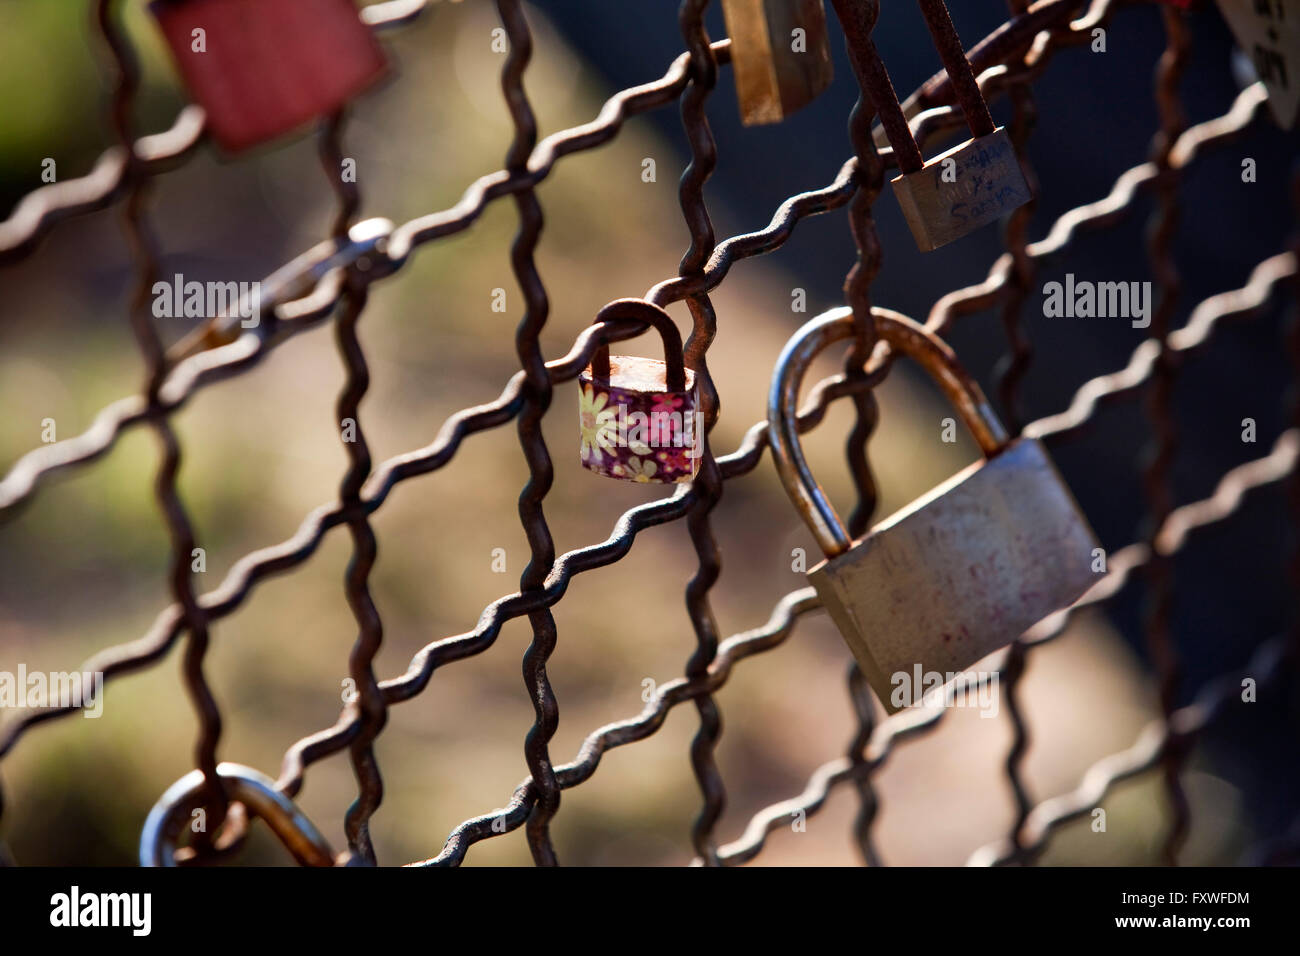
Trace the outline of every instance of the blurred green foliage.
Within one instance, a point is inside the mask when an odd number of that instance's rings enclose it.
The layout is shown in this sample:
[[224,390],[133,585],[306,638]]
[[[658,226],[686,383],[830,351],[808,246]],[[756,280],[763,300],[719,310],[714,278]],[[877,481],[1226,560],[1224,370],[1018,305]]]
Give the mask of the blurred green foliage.
[[[0,199],[6,207],[40,182],[41,162],[48,157],[57,160],[61,179],[84,169],[100,151],[114,141],[106,122],[104,105],[112,90],[104,68],[112,59],[97,30],[95,4],[69,0],[4,0],[0,5],[0,90],[6,91],[0,117]],[[156,129],[184,102],[165,52],[165,48],[142,3],[123,3],[126,31],[141,63],[142,83],[135,101],[135,114],[143,129]]]

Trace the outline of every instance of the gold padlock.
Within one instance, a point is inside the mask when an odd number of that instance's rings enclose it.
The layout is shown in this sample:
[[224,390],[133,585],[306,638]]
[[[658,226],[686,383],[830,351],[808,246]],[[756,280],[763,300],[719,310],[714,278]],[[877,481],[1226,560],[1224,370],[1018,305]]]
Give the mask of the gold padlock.
[[998,219],[1029,201],[1031,196],[1012,143],[1002,127],[956,146],[926,163],[919,169],[905,173],[892,180],[894,192],[919,248],[924,252],[932,251]]
[[801,381],[808,365],[828,345],[856,334],[851,309],[828,311],[805,325],[786,346],[776,367],[769,396],[769,439],[781,481],[827,557],[807,575],[885,708],[892,713],[920,701],[919,676],[939,674],[943,685],[1053,612],[1074,602],[1099,579],[1092,569],[1098,541],[1039,440],[1009,439],[982,393],[945,344],[919,324],[885,309],[872,309],[879,335],[894,352],[916,360],[938,383],[974,437],[985,457],[873,527],[862,539],[851,541],[835,510],[809,471],[798,440],[797,405]]
[[723,0],[724,18],[731,41],[731,60],[743,122],[745,126],[777,123],[809,103],[830,84],[833,72],[822,0]]

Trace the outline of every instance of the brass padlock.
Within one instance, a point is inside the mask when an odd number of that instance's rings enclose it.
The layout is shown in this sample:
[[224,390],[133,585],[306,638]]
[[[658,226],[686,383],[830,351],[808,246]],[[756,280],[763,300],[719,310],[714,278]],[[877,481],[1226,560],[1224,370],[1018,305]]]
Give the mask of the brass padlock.
[[873,11],[850,0],[833,0],[847,39],[849,57],[863,92],[878,113],[900,175],[892,181],[894,192],[919,248],[926,253],[954,241],[1023,205],[1032,198],[1013,146],[1003,128],[995,126],[943,0],[918,1],[973,138],[926,162],[913,136],[887,70],[870,36],[876,19]]
[[894,192],[918,246],[922,252],[932,251],[998,219],[1029,201],[1031,196],[1012,143],[1002,127],[960,144],[927,162],[919,169],[901,175],[892,180]]
[[822,0],[723,0],[724,19],[731,42],[731,59],[743,125],[775,124],[809,103],[830,84],[833,72]]
[[1072,604],[1099,579],[1093,568],[1097,540],[1040,441],[1024,438],[1010,440],[978,387],[945,344],[919,324],[888,310],[872,309],[880,337],[896,353],[915,359],[936,380],[974,437],[985,457],[873,527],[862,539],[851,541],[834,509],[810,473],[798,441],[797,404],[801,380],[808,365],[828,345],[856,334],[851,309],[837,309],[811,320],[787,344],[775,372],[769,396],[769,439],[781,481],[827,557],[807,575],[855,656],[867,680],[890,713],[919,702],[921,675],[940,674],[944,685],[1054,611]]

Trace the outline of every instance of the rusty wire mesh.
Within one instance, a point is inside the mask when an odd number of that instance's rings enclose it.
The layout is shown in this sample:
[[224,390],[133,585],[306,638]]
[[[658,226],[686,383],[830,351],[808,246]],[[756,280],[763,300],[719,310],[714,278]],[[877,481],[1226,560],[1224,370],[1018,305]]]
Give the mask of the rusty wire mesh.
[[[685,51],[659,80],[614,94],[591,123],[540,138],[524,84],[532,37],[519,0],[496,0],[510,46],[500,81],[516,131],[502,168],[471,183],[455,206],[397,225],[358,218],[362,200],[356,185],[328,176],[338,200],[333,235],[263,282],[263,324],[243,330],[235,316],[215,316],[199,333],[165,349],[145,305],[160,268],[147,210],[150,181],[185,162],[205,140],[203,111],[189,106],[166,131],[137,138],[129,117],[140,74],[113,0],[96,0],[99,28],[118,69],[111,114],[118,141],[84,177],[33,191],[0,226],[0,264],[19,262],[57,223],[122,202],[137,269],[131,324],[148,372],[140,394],[108,405],[84,434],[29,452],[0,480],[0,515],[12,515],[55,474],[96,461],[129,429],[152,429],[164,451],[155,489],[172,543],[171,603],[141,639],[102,651],[83,666],[107,679],[152,665],[183,643],[185,686],[200,725],[194,760],[207,779],[207,805],[221,820],[227,805],[216,771],[222,719],[203,671],[211,626],[240,608],[262,581],[307,562],[330,530],[346,526],[353,548],[345,588],[359,630],[349,667],[359,693],[333,726],[296,742],[285,754],[276,789],[295,797],[311,764],[347,749],[360,793],[344,820],[349,848],[360,861],[375,862],[367,824],[382,800],[382,781],[373,746],[392,707],[424,691],[438,668],[489,650],[505,622],[526,616],[533,632],[523,667],[536,718],[523,749],[529,775],[502,808],[462,822],[426,864],[459,864],[474,843],[522,828],[537,864],[557,862],[549,831],[564,791],[590,779],[607,751],[654,735],[672,708],[690,703],[700,719],[689,755],[703,804],[689,837],[699,862],[741,864],[758,856],[769,833],[798,813],[816,814],[834,788],[853,786],[860,801],[853,836],[866,862],[880,863],[872,834],[878,811],[872,776],[897,746],[937,728],[946,711],[928,703],[881,721],[856,666],[846,682],[859,724],[842,757],[817,769],[803,792],[754,816],[738,840],[721,846],[715,832],[726,794],[714,757],[722,727],[715,695],[742,659],[779,648],[802,617],[820,607],[812,588],[798,589],[779,600],[766,624],[724,639],[710,610],[710,591],[723,570],[709,519],[727,483],[755,471],[764,457],[767,424],[754,424],[739,448],[717,456],[707,443],[697,480],[667,497],[628,510],[605,541],[557,556],[542,508],[552,481],[552,459],[539,431],[555,385],[575,379],[599,344],[643,333],[636,322],[586,328],[565,356],[548,359],[538,346],[549,303],[533,256],[543,225],[536,189],[562,157],[607,143],[630,117],[678,102],[692,157],[680,184],[680,207],[692,239],[677,273],[644,296],[657,305],[686,302],[694,319],[684,356],[699,377],[708,429],[719,409],[706,358],[717,328],[710,295],[737,263],[781,248],[804,218],[845,208],[860,255],[844,287],[863,333],[839,375],[819,383],[800,416],[800,430],[814,429],[835,399],[851,398],[857,413],[846,451],[859,496],[849,530],[864,533],[876,507],[876,489],[865,449],[879,418],[872,391],[884,374],[864,374],[861,349],[871,344],[871,286],[882,259],[872,213],[894,154],[872,142],[873,109],[861,99],[851,119],[852,155],[829,186],[788,198],[760,231],[716,240],[703,191],[718,159],[705,107],[729,59],[729,42],[711,42],[703,23],[707,0],[682,0],[678,17]],[[1153,437],[1144,479],[1150,534],[1111,555],[1105,579],[1074,607],[1051,616],[1000,654],[996,664],[1015,737],[1004,768],[1017,810],[1010,832],[970,858],[980,864],[1033,862],[1057,828],[1090,811],[1115,783],[1158,771],[1171,814],[1163,855],[1174,863],[1189,829],[1189,807],[1179,776],[1190,746],[1239,686],[1234,674],[1206,685],[1189,706],[1176,707],[1181,665],[1170,632],[1171,560],[1197,529],[1232,517],[1249,491],[1284,481],[1299,508],[1300,404],[1268,455],[1225,474],[1211,498],[1175,506],[1170,479],[1175,443],[1172,386],[1182,362],[1205,346],[1224,321],[1257,313],[1279,289],[1298,289],[1297,245],[1259,263],[1245,287],[1201,301],[1183,328],[1171,328],[1179,284],[1170,246],[1178,225],[1181,173],[1201,155],[1263,120],[1266,95],[1258,82],[1242,91],[1226,115],[1189,126],[1177,93],[1191,44],[1183,13],[1164,7],[1167,42],[1153,85],[1160,123],[1148,160],[1124,172],[1106,197],[1065,213],[1035,242],[1026,234],[1035,203],[1014,212],[1004,230],[1005,249],[982,282],[941,296],[926,324],[941,335],[963,316],[995,309],[1008,341],[997,389],[1013,431],[1059,443],[1078,433],[1103,402],[1140,398]],[[215,591],[196,593],[188,562],[196,538],[176,484],[181,452],[169,417],[205,386],[247,370],[298,333],[331,320],[348,375],[336,411],[359,424],[337,500],[308,514],[292,538],[239,559]],[[520,221],[511,260],[527,306],[515,338],[520,368],[495,400],[451,415],[430,445],[376,464],[371,460],[359,412],[369,373],[356,331],[371,285],[399,273],[422,246],[468,229],[490,203],[511,197]],[[470,436],[514,421],[530,475],[519,502],[531,557],[516,591],[488,605],[475,628],[425,645],[401,675],[381,679],[373,667],[383,628],[367,583],[377,544],[368,520],[398,483],[443,468]],[[551,610],[573,577],[619,561],[645,528],[683,520],[699,563],[684,598],[697,645],[680,678],[660,686],[642,714],[593,730],[574,759],[557,763],[548,749],[559,715],[545,668],[559,638]],[[1146,638],[1160,681],[1162,714],[1130,748],[1090,767],[1075,790],[1035,804],[1021,778],[1029,731],[1016,696],[1030,651],[1061,634],[1075,609],[1106,601],[1139,577],[1147,593]],[[1019,388],[1033,356],[1019,320],[1041,259],[1063,253],[1083,231],[1102,229],[1128,214],[1143,191],[1156,195],[1148,257],[1159,294],[1150,332],[1124,369],[1083,383],[1066,411],[1026,423],[1017,415]],[[1014,113],[1009,129],[1021,155],[1036,119],[1033,86],[1057,50],[1080,44],[1136,0],[1010,0],[1007,24],[968,52],[986,99],[1009,98]],[[962,124],[951,85],[942,72],[917,90],[911,128],[920,145]],[[1248,671],[1263,683],[1279,675],[1299,646],[1294,632],[1262,643]],[[363,18],[375,31],[398,27],[423,14],[426,0],[393,0],[364,8]],[[25,712],[0,731],[0,757],[37,724],[71,713],[70,707]],[[341,113],[322,126],[318,150],[327,169],[337,171],[346,119]],[[1300,372],[1300,333],[1293,324],[1287,340],[1290,361]]]

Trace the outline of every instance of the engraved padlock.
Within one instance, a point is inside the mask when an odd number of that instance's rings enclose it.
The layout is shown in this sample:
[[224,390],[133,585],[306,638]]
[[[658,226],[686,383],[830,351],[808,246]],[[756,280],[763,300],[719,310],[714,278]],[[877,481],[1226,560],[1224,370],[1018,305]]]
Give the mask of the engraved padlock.
[[850,0],[833,0],[848,41],[849,57],[863,92],[877,111],[900,173],[892,182],[893,189],[919,249],[928,253],[1002,217],[1032,199],[1013,145],[1003,128],[995,126],[943,0],[918,0],[970,131],[972,138],[926,162],[911,132],[887,70],[871,38],[876,8]]
[[810,473],[798,440],[797,405],[801,380],[808,365],[828,345],[856,334],[851,309],[837,309],[811,320],[786,346],[773,377],[768,408],[770,445],[783,484],[826,556],[807,576],[855,656],[867,680],[890,713],[919,702],[921,692],[949,682],[1053,612],[1073,603],[1099,579],[1094,569],[1096,538],[1039,440],[1009,439],[978,387],[945,344],[919,324],[885,309],[872,309],[879,335],[895,353],[915,360],[935,379],[981,448],[984,457],[873,527],[862,539],[851,540],[829,500]]
[[743,125],[775,124],[809,103],[831,83],[833,72],[822,0],[723,0],[723,12],[731,46],[730,54]]
[[590,364],[579,376],[580,457],[583,467],[605,477],[638,482],[675,483],[691,481],[697,473],[703,443],[695,372],[685,366],[680,332],[665,310],[639,299],[622,299],[606,305],[596,317],[599,324],[627,320],[656,328],[663,341],[665,360],[610,354],[607,341],[602,341]]
[[207,115],[208,129],[224,150],[233,153],[270,140],[333,113],[380,78],[386,70],[384,53],[363,21],[353,0],[155,0],[150,7],[168,44],[188,90]]

